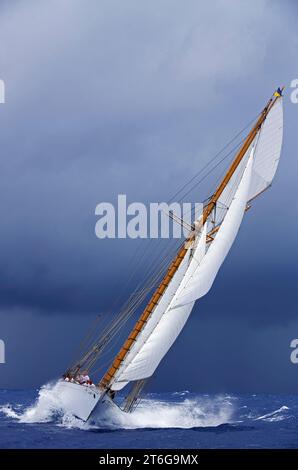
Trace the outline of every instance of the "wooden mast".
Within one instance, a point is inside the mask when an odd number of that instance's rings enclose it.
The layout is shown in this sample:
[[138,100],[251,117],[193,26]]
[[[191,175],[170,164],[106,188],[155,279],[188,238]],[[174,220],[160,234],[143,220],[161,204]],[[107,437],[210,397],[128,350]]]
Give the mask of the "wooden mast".
[[[112,364],[101,380],[98,386],[109,388],[111,381],[145,325],[149,317],[156,306],[183,260],[188,250],[187,241],[194,236],[193,231],[187,240],[180,249],[168,269],[166,274],[158,287],[153,294],[151,298],[119,352],[115,358]],[[203,216],[202,223],[204,224],[214,208],[220,196],[229,182],[232,176],[252,143],[269,112],[276,102],[282,95],[276,92],[270,99],[261,113],[255,124],[249,133],[221,182],[211,197],[208,203],[203,210]]]

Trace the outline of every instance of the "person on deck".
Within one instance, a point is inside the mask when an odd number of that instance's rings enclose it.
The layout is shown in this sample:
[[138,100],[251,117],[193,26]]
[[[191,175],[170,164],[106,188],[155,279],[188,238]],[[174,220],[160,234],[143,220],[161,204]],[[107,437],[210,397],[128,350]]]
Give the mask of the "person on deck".
[[91,385],[92,383],[88,374],[88,371],[84,370],[86,371],[81,372],[83,373],[79,375],[79,380],[78,380],[81,385]]

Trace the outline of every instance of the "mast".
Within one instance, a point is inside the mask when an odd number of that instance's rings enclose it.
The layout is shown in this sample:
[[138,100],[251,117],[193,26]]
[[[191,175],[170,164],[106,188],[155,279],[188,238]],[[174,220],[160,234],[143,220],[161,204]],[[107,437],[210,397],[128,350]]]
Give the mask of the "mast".
[[[170,265],[165,275],[160,284],[153,294],[147,305],[135,325],[110,367],[101,380],[99,384],[102,387],[108,389],[111,382],[139,335],[145,326],[148,319],[164,293],[182,262],[188,250],[189,245],[188,242],[194,238],[194,232],[191,232],[187,240],[179,250],[176,256]],[[202,224],[204,225],[215,207],[218,200],[255,138],[267,116],[277,100],[281,99],[283,88],[277,90],[267,103],[253,127],[249,133],[226,173],[221,182],[211,197],[208,203],[203,210]]]

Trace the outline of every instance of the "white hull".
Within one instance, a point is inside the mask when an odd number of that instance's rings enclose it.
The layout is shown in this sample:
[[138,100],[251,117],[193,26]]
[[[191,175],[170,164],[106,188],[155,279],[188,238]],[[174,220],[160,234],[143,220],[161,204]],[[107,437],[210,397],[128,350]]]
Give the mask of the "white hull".
[[102,397],[102,392],[96,387],[91,387],[64,381],[62,380],[58,382],[56,390],[57,390],[63,408],[66,412],[70,413],[86,422],[94,410],[102,407],[105,411],[109,406],[116,407],[110,398],[106,396]]

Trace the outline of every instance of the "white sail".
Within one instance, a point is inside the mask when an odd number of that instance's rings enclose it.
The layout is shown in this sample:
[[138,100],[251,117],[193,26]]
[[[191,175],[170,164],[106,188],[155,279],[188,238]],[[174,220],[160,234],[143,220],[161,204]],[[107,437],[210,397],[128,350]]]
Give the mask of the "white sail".
[[164,294],[161,298],[158,304],[147,321],[146,325],[139,334],[137,339],[131,348],[121,366],[115,375],[113,385],[111,388],[115,390],[120,390],[128,383],[124,381],[122,372],[126,367],[134,358],[142,346],[150,335],[176,293],[178,287],[187,269],[189,260],[189,253],[188,251],[182,262],[168,286]]
[[167,310],[162,317],[154,331],[144,344],[136,356],[110,387],[114,390],[122,389],[126,385],[128,381],[133,381],[146,378],[152,375],[162,359],[168,351],[184,326],[191,312],[194,303],[190,303],[174,310]]
[[[230,180],[224,189],[218,200],[216,204],[216,208],[212,217],[216,225],[220,224],[223,220],[231,204],[239,185],[241,180],[250,155],[255,142],[253,142],[242,159],[236,170],[233,174]],[[209,228],[212,229],[212,227]]]
[[254,159],[250,189],[248,195],[248,201],[252,199],[270,186],[275,174],[279,161],[281,151],[283,134],[283,118],[282,99],[278,99],[268,115],[265,121],[255,139],[252,145],[248,150],[218,200],[213,217],[216,224],[220,224],[227,212],[238,186],[251,151],[251,147],[255,146]]
[[252,175],[252,179],[248,195],[248,200],[250,200],[270,186],[276,172],[280,157],[283,137],[283,108],[282,99],[278,99],[268,114],[259,134],[256,144],[253,168]]
[[221,224],[216,236],[206,254],[206,223],[197,247],[191,259],[190,249],[158,304],[114,377],[110,387],[114,390],[121,390],[128,382],[146,378],[152,375],[162,359],[180,333],[188,318],[196,300],[204,296],[210,289],[220,268],[230,249],[238,232],[245,210],[248,201],[265,189],[270,185],[276,171],[281,151],[283,115],[282,110],[282,100],[278,100],[268,115],[259,133],[232,177],[218,201],[216,208],[215,221],[220,220]]
[[191,303],[205,295],[210,289],[219,270],[231,247],[238,232],[245,210],[247,201],[247,197],[251,182],[253,159],[253,150],[252,150],[241,180],[229,209],[219,229],[215,239],[198,267],[180,292],[174,303],[173,308],[181,308],[181,306]]
[[146,326],[138,337],[136,342],[131,350],[128,354],[115,377],[111,387],[114,390],[120,390],[130,381],[142,379],[152,375],[162,359],[168,351],[184,326],[192,310],[193,304],[189,304],[173,311],[171,307],[177,296],[187,273],[195,270],[199,264],[205,253],[206,239],[206,225],[201,233],[196,247],[193,252],[190,261],[190,249],[176,274],[149,320]]

